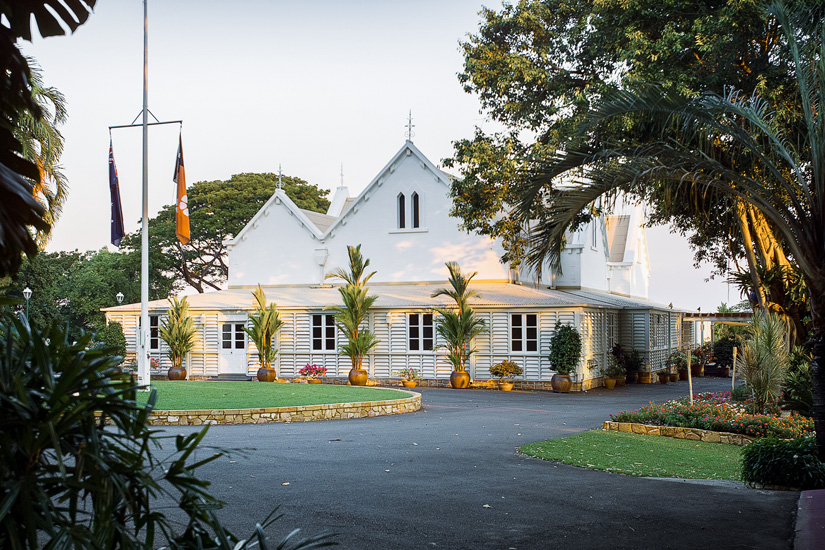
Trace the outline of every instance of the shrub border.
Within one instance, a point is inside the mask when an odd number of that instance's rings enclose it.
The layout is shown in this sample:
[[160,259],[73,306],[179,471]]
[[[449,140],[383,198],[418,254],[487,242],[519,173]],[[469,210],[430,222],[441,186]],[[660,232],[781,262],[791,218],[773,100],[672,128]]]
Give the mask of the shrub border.
[[666,437],[740,446],[747,446],[755,439],[751,436],[727,432],[719,432],[697,428],[651,425],[626,422],[604,421],[603,426],[604,430]]

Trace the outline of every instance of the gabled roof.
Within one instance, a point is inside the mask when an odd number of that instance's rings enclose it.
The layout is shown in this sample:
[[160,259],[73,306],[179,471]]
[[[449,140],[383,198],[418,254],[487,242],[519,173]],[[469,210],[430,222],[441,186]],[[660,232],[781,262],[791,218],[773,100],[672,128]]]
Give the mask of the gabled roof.
[[288,209],[299,224],[314,238],[320,240],[325,231],[320,229],[310,218],[308,214],[323,216],[326,218],[327,216],[300,209],[286,194],[282,189],[277,189],[267,202],[263,205],[255,215],[233,239],[229,239],[224,243],[231,246],[241,241],[248,231],[250,231],[258,225],[263,217],[268,215],[269,210],[276,205],[282,204]]
[[308,220],[312,222],[321,233],[325,233],[331,224],[335,221],[336,217],[329,215],[304,209],[300,209],[302,213],[306,216]]
[[344,208],[341,214],[327,231],[324,236],[332,233],[350,215],[355,213],[358,209],[360,204],[367,200],[372,193],[374,188],[380,185],[385,177],[392,171],[394,166],[403,155],[414,155],[427,169],[431,171],[438,181],[442,183],[445,187],[449,187],[450,183],[447,175],[436,167],[410,140],[407,140],[403,146],[355,199],[349,199]]

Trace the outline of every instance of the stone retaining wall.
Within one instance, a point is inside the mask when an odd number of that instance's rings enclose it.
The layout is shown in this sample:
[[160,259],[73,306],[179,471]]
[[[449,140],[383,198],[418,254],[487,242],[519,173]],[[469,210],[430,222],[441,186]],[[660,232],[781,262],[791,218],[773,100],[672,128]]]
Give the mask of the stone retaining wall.
[[401,399],[351,403],[328,404],[297,407],[286,407],[241,409],[168,411],[156,410],[150,414],[149,423],[155,425],[194,425],[217,424],[259,424],[277,422],[299,422],[319,420],[348,419],[407,413],[421,409],[421,394],[414,392],[406,392],[411,396]]
[[741,446],[746,446],[754,440],[746,435],[706,430],[694,428],[648,425],[625,422],[604,421],[603,430],[608,430],[631,433],[669,437],[674,438],[726,444]]

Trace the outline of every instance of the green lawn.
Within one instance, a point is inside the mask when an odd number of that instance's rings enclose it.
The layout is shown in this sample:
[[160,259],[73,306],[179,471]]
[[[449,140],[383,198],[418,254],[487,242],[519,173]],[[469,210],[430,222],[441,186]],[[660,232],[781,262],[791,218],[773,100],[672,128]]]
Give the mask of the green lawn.
[[[319,384],[239,382],[188,381],[155,381],[150,385],[159,393],[155,410],[231,409],[298,406],[321,404],[342,403],[401,399],[409,396],[404,393],[388,389]],[[140,391],[137,398],[145,402],[150,393]]]
[[739,480],[741,448],[737,446],[610,431],[595,430],[568,437],[533,443],[520,447],[519,451],[527,455],[577,466],[636,476],[705,479]]

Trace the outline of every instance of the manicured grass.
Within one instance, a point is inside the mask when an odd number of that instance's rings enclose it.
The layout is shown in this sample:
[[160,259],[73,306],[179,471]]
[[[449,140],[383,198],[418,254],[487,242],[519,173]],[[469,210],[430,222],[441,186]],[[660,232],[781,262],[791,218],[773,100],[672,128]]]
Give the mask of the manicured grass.
[[[159,393],[155,410],[235,409],[297,406],[401,399],[409,395],[388,389],[319,384],[239,382],[188,381],[155,381],[150,385]],[[137,398],[145,402],[149,394],[141,391]]]
[[610,431],[595,430],[568,437],[533,443],[520,447],[519,451],[530,456],[588,468],[635,476],[707,479],[739,480],[741,448],[737,446]]

